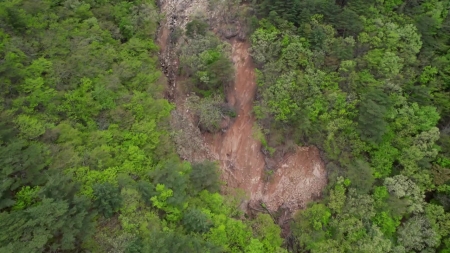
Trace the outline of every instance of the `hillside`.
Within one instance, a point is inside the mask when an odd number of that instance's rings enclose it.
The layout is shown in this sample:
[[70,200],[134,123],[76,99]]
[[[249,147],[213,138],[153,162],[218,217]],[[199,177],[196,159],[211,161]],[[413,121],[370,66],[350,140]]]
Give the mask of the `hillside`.
[[252,252],[368,252],[372,253],[450,252],[450,77],[450,2],[446,0],[403,1],[398,0],[138,0],[4,0],[0,4],[0,253],[57,252]]

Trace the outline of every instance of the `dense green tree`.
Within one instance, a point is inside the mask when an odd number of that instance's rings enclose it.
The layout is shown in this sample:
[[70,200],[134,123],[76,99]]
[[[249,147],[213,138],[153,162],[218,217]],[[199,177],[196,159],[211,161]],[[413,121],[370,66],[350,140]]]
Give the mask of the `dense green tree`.
[[191,209],[184,213],[183,221],[182,219],[183,226],[187,229],[188,232],[197,233],[207,233],[212,225],[212,222],[208,220],[208,217],[200,211],[196,209]]
[[204,190],[208,190],[209,192],[214,193],[219,191],[220,184],[219,175],[218,165],[216,163],[206,160],[200,163],[192,163],[192,169],[190,173],[190,179],[191,187],[194,191],[196,193],[200,192]]
[[274,224],[272,217],[268,214],[259,214],[253,222],[252,220],[252,226],[255,236],[260,239],[263,245],[262,251],[267,252],[276,252],[281,251],[280,246],[282,245],[282,241],[280,237],[281,231],[280,227]]
[[347,170],[347,176],[346,176],[351,182],[351,187],[362,193],[367,193],[371,190],[374,183],[375,182],[372,170],[368,164],[361,160],[357,160],[354,164],[349,166]]
[[45,184],[48,180],[43,171],[49,163],[48,154],[44,146],[37,143],[28,143],[22,140],[15,140],[10,143],[6,143],[0,146],[1,165],[2,169],[1,178],[2,183],[1,190],[1,200],[0,208],[11,207],[14,203],[14,192],[19,191],[24,186],[37,186]]
[[439,244],[439,235],[432,228],[427,218],[422,216],[414,216],[402,225],[398,232],[398,239],[401,244],[407,252],[410,251],[416,250],[420,251],[426,249],[431,249],[436,248]]
[[198,35],[193,38],[188,39],[186,43],[181,46],[180,68],[181,72],[191,78],[189,84],[191,90],[196,92],[205,97],[211,96],[215,90],[223,90],[228,87],[233,79],[233,74],[234,70],[228,56],[230,51],[229,45],[221,42],[216,36],[208,33],[204,36]]
[[[152,176],[154,184],[159,184],[164,186],[163,188],[168,189],[173,192],[168,196],[167,203],[171,205],[179,207],[183,206],[187,197],[188,175],[190,171],[190,164],[186,163],[179,163],[175,160],[169,161],[159,167],[151,173],[151,178]],[[158,189],[158,187],[155,188]]]
[[329,222],[331,216],[331,212],[329,208],[322,204],[314,204],[309,208],[301,212],[295,217],[293,227],[293,233],[299,238],[301,246],[307,248],[311,248],[314,241],[320,242],[325,238],[326,234],[326,227]]
[[22,210],[1,213],[1,223],[5,225],[2,231],[0,247],[5,252],[41,252],[46,250],[53,251],[69,251],[74,250],[87,238],[93,233],[93,222],[92,220],[94,213],[90,212],[91,205],[88,199],[76,195],[78,190],[76,185],[70,179],[63,175],[59,174],[54,174],[49,177],[49,181],[41,190],[38,195],[41,200],[38,204]]
[[112,216],[120,207],[122,203],[122,201],[119,190],[117,187],[109,183],[104,183],[102,184],[97,184],[93,186],[95,202],[94,203],[96,207],[104,216],[108,218]]
[[382,91],[374,91],[369,93],[361,99],[361,105],[359,110],[359,114],[358,121],[361,134],[362,138],[369,141],[380,142],[383,135],[387,130],[387,123],[384,118],[390,104],[389,99]]

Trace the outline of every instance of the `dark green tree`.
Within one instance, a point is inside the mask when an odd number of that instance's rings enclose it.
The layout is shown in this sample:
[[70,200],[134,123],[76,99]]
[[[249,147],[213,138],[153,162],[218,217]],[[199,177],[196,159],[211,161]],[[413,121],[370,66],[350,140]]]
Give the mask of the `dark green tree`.
[[110,218],[114,213],[118,211],[122,204],[122,200],[119,188],[115,186],[110,183],[105,183],[101,184],[97,184],[93,186],[95,200],[94,198],[94,205],[106,218]]
[[192,169],[190,175],[190,179],[191,187],[195,194],[203,190],[207,190],[212,193],[218,192],[220,188],[220,183],[219,172],[217,164],[210,161],[206,160],[200,163],[192,163]]
[[196,233],[205,233],[209,231],[213,224],[212,223],[204,213],[197,209],[191,209],[184,213],[182,223],[183,223],[183,227],[189,232]]
[[187,197],[188,178],[186,176],[189,172],[189,168],[188,164],[180,164],[177,160],[168,161],[160,166],[154,171],[150,173],[150,175],[155,185],[160,184],[164,185],[166,189],[171,189],[173,192],[173,196],[169,197],[167,201],[168,204],[177,207],[181,207]]
[[36,186],[45,184],[47,180],[46,175],[42,173],[43,171],[49,163],[47,155],[48,154],[44,146],[38,143],[28,143],[25,141],[19,139],[15,139],[10,142],[0,145],[0,164],[1,168],[0,181],[2,182],[0,188],[0,209],[14,205],[14,192],[18,191],[23,186]]
[[42,252],[49,251],[72,252],[78,250],[83,241],[94,233],[93,218],[94,213],[90,211],[91,207],[90,201],[86,197],[76,195],[79,187],[66,176],[59,173],[49,175],[47,184],[41,190],[38,195],[42,201],[35,205],[23,210],[0,213],[0,223],[3,227],[0,233],[0,252]]
[[376,143],[382,141],[382,136],[386,133],[388,124],[385,119],[385,115],[391,103],[388,96],[384,92],[380,90],[374,90],[369,92],[361,99],[361,103],[359,109],[358,124],[361,136],[364,140],[371,141]]
[[366,162],[362,160],[358,160],[349,166],[346,172],[346,178],[350,179],[351,183],[350,187],[354,188],[360,193],[368,193],[372,188],[375,181],[372,170],[369,164]]

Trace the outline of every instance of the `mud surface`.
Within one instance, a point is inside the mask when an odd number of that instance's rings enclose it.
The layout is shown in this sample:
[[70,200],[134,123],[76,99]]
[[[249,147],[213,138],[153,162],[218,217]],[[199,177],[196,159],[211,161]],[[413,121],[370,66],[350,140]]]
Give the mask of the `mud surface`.
[[250,56],[248,53],[249,44],[245,42],[239,42],[235,40],[232,43],[232,59],[236,69],[235,83],[228,93],[227,96],[229,104],[235,108],[237,112],[237,116],[234,122],[225,133],[221,133],[213,135],[209,134],[205,136],[206,141],[210,149],[214,159],[220,161],[223,172],[223,178],[228,187],[241,188],[251,195],[259,191],[261,178],[265,164],[264,157],[260,150],[261,144],[252,137],[252,130],[255,119],[252,113],[252,105],[256,90],[254,67]]

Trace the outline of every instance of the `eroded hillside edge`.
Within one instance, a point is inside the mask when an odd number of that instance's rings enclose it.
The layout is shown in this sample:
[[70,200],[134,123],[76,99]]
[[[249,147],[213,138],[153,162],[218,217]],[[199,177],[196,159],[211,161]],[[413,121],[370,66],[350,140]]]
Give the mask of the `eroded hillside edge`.
[[[318,149],[314,147],[296,147],[289,153],[272,157],[262,152],[261,141],[254,138],[255,124],[255,118],[252,111],[257,86],[255,82],[255,68],[250,53],[251,44],[246,37],[246,32],[239,20],[227,18],[225,7],[232,8],[227,6],[220,6],[210,10],[208,0],[183,1],[161,0],[159,5],[164,16],[158,35],[158,42],[160,46],[160,56],[161,64],[168,79],[168,97],[177,104],[177,108],[172,114],[172,126],[180,133],[176,139],[180,156],[184,159],[194,162],[206,159],[214,160],[219,162],[222,174],[222,178],[225,183],[224,191],[237,188],[243,189],[249,197],[249,201],[242,205],[248,211],[267,211],[272,212],[283,211],[279,221],[281,225],[297,210],[305,207],[308,202],[320,196],[323,188],[326,184],[326,174],[323,162],[320,158]],[[186,99],[189,95],[182,87],[183,77],[177,75],[179,66],[178,46],[184,36],[176,37],[174,33],[186,30],[186,26],[195,16],[203,16],[209,23],[210,29],[231,46],[231,59],[235,68],[235,75],[233,84],[226,91],[226,102],[236,110],[236,117],[229,122],[217,133],[202,133],[194,123],[194,116],[186,105]]]

